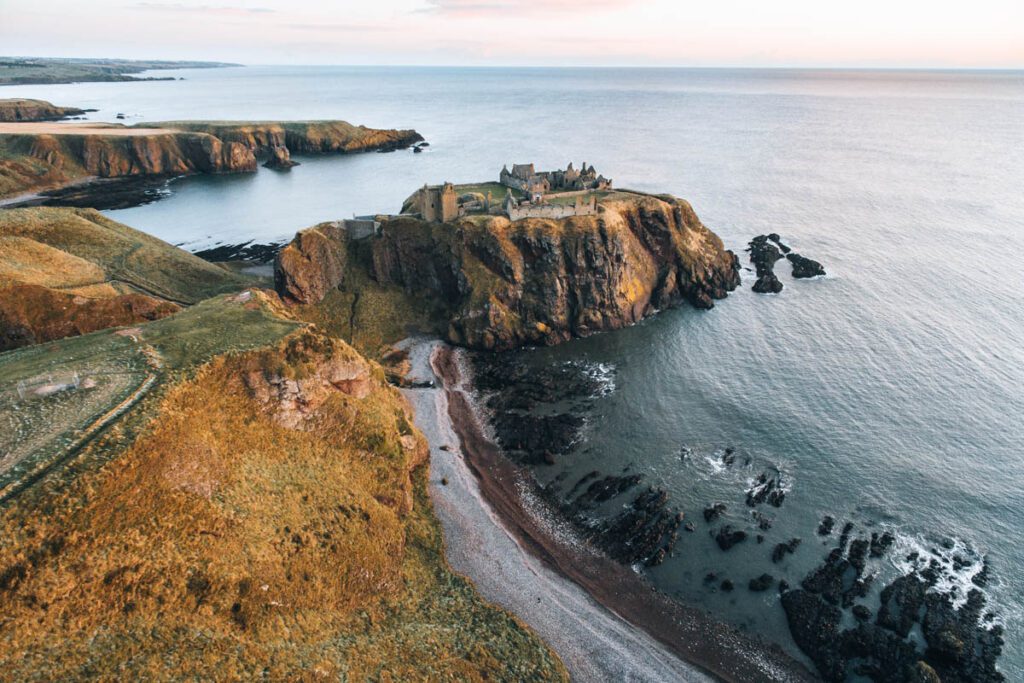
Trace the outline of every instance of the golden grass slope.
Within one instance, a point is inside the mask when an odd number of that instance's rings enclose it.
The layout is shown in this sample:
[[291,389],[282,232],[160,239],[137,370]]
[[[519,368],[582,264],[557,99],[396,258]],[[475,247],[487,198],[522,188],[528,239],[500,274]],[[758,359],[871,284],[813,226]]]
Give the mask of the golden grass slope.
[[[64,252],[64,258],[75,257],[89,262],[103,271],[103,277],[96,280],[124,283],[140,291],[168,300],[191,304],[219,293],[242,289],[253,281],[199,258],[152,236],[112,220],[91,209],[41,208],[8,209],[0,213],[0,239],[18,238],[35,242]],[[20,264],[27,273],[30,265],[34,265],[36,272],[49,272],[55,276],[68,273],[69,264],[52,257],[52,252],[35,254],[41,260],[33,264]],[[0,255],[0,270],[8,280],[25,282],[4,256]],[[34,283],[58,288],[67,285],[59,277],[50,282],[35,280]]]
[[179,304],[190,304],[222,292],[241,289],[252,281],[156,239],[86,209],[35,208],[0,211],[0,351],[112,327],[158,319],[179,310]]
[[[427,444],[412,426],[408,407],[377,366],[362,359],[345,343],[305,328],[273,348],[216,358],[195,376],[167,393],[151,426],[107,466],[51,493],[19,499],[0,514],[0,671],[13,680],[125,679],[170,680],[566,680],[564,668],[543,644],[508,614],[483,604],[468,583],[450,572],[443,560],[442,541],[425,492]],[[288,392],[296,385],[300,391],[326,391],[298,423],[280,419],[280,402],[269,386]],[[360,379],[338,379],[338,366]]]

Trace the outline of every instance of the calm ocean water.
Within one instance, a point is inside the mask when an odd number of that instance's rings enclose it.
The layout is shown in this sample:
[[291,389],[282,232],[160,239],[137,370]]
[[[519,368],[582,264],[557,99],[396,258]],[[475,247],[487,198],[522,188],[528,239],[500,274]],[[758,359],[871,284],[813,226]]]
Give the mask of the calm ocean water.
[[[987,590],[1007,633],[1002,668],[1009,680],[1024,680],[1024,275],[1024,73],[688,70],[259,68],[180,72],[185,82],[9,87],[4,96],[28,96],[102,110],[92,118],[110,120],[121,111],[133,122],[184,118],[249,119],[341,118],[375,127],[414,127],[431,142],[430,151],[309,159],[291,172],[177,180],[169,199],[109,215],[186,247],[288,238],[299,227],[356,213],[398,210],[403,198],[425,182],[494,179],[503,163],[531,161],[545,168],[586,161],[624,187],[675,194],[690,199],[701,218],[739,254],[754,235],[776,231],[796,250],[825,264],[827,279],[793,282],[784,262],[776,268],[786,288],[779,296],[755,295],[745,286],[709,312],[673,310],[630,329],[528,354],[532,363],[549,364],[584,358],[614,383],[614,391],[597,402],[584,448],[560,465],[537,473],[545,481],[566,468],[575,477],[591,470],[642,472],[695,519],[708,501],[726,500],[737,524],[750,519],[742,497],[748,481],[765,469],[778,468],[791,490],[764,545],[747,542],[723,555],[701,525],[682,539],[678,554],[652,573],[662,588],[792,648],[775,592],[748,594],[744,583],[765,570],[796,583],[827,552],[813,532],[823,513],[854,521],[862,531],[893,529],[901,546],[877,571],[890,576],[910,549],[991,561],[995,579]],[[770,546],[795,535],[805,539],[799,551],[780,566],[769,562]],[[733,593],[710,592],[701,581],[713,569],[741,586]],[[718,453],[731,444],[749,465],[723,468]]]

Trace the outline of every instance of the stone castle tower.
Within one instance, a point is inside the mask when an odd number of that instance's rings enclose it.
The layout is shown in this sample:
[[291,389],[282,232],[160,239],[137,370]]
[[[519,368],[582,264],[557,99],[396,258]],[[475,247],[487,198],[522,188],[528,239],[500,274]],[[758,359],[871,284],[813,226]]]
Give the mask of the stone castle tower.
[[453,186],[450,182],[446,182],[441,186],[429,187],[425,185],[419,192],[419,207],[422,218],[427,221],[434,222],[448,222],[458,217],[459,213],[457,196]]

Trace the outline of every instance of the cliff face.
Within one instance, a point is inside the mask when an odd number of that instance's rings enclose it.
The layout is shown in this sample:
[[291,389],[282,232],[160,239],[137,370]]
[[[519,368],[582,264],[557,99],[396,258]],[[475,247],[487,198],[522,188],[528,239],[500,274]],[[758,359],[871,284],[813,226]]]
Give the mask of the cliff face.
[[347,260],[347,235],[338,223],[325,223],[298,233],[291,243],[283,248],[277,255],[275,263],[275,289],[286,301],[297,303],[319,302],[325,297],[328,291],[342,282]]
[[46,101],[33,99],[0,99],[0,122],[54,121],[69,117],[82,115],[86,111],[78,108],[58,106]]
[[[707,309],[739,284],[738,261],[715,234],[703,226],[687,201],[621,192],[603,201],[598,215],[555,220],[527,219],[511,223],[503,217],[475,217],[448,224],[427,223],[407,216],[384,222],[380,238],[369,239],[372,277],[380,284],[392,284],[442,302],[448,311],[447,336],[451,342],[475,348],[502,350],[529,344],[556,344],[574,337],[633,324],[657,309],[688,303]],[[333,254],[345,248],[343,240],[313,241],[300,235],[281,255],[277,279],[282,293],[302,303],[314,303],[342,280],[336,274],[337,257],[324,258],[323,251]],[[285,286],[299,279],[305,284]]]
[[351,125],[342,121],[320,122],[256,123],[174,122],[147,125],[143,128],[97,125],[55,125],[37,124],[32,128],[8,125],[0,134],[0,197],[60,185],[88,175],[107,178],[215,173],[252,172],[257,170],[257,157],[268,157],[280,167],[290,166],[290,154],[337,154],[401,149],[423,139],[414,130],[380,130]]
[[90,298],[36,285],[13,285],[0,288],[0,352],[20,347],[93,332],[104,329],[160,319],[180,310],[178,305],[142,294],[131,293],[102,298]]
[[415,130],[384,130],[352,125],[344,121],[309,121],[305,122],[170,122],[146,125],[211,134],[226,142],[238,142],[257,152],[264,152],[283,147],[295,154],[353,153],[367,151],[383,151],[405,148],[424,139]]

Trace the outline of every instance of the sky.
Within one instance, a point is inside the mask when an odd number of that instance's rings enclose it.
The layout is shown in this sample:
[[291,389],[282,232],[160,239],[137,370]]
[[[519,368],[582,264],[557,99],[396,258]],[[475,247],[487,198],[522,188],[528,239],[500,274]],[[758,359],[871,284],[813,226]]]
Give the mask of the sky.
[[483,0],[258,0],[248,3],[224,0],[0,0],[0,55],[219,60],[252,64],[361,64],[412,65],[874,67],[1024,68],[1024,0],[855,0]]

